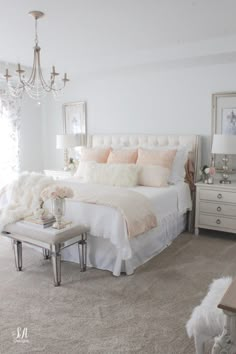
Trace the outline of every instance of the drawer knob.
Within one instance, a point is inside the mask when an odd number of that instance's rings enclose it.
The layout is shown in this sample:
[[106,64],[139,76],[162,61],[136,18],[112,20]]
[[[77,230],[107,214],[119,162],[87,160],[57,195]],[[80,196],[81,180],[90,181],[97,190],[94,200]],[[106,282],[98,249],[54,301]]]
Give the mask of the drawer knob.
[[219,219],[217,219],[216,222],[217,224],[221,224],[221,220]]
[[218,206],[217,209],[218,213],[219,212],[222,210],[220,206]]
[[218,199],[222,199],[222,194],[220,192],[217,196]]

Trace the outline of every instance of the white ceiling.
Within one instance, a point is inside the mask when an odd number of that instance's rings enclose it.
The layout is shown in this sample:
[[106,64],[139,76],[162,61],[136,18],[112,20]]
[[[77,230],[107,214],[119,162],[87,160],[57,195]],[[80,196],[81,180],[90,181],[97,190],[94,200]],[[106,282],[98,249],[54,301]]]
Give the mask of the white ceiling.
[[0,60],[8,62],[20,62],[25,65],[32,65],[32,49],[34,42],[34,20],[26,14],[32,10],[40,10],[45,12],[46,16],[39,21],[39,40],[42,50],[42,65],[47,68],[54,63],[59,71],[67,71],[69,75],[75,73],[92,72],[101,69],[152,62],[165,61],[193,56],[221,55],[225,53],[235,55],[236,47],[236,0],[0,0]]

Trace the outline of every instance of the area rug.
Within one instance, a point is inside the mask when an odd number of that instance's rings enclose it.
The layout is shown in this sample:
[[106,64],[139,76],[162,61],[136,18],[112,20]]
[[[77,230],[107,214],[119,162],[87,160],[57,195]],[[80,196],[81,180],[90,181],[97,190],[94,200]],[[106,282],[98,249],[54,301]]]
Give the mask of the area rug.
[[32,353],[61,354],[99,353],[104,354],[128,353],[195,354],[193,341],[188,339],[185,329],[185,325],[193,309],[206,294],[209,283],[215,278],[236,274],[236,238],[225,234],[219,237],[213,231],[196,237],[188,233],[183,233],[162,253],[141,267],[131,276],[113,277],[111,273],[90,268],[85,273],[80,273],[78,264],[62,262],[62,287],[54,288],[52,281],[52,271],[50,261],[44,260],[39,252],[29,247],[24,247],[23,272],[15,272],[13,254],[10,241],[0,237],[0,354]]

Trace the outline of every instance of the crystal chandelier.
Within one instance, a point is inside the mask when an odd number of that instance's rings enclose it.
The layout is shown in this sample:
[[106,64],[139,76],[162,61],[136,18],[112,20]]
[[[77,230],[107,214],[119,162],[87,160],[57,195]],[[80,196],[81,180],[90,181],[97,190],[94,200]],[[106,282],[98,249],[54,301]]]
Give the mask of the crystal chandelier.
[[66,73],[64,75],[61,86],[56,79],[60,75],[56,71],[53,65],[49,80],[47,81],[44,79],[41,66],[40,53],[41,49],[39,45],[37,27],[37,20],[44,16],[44,13],[40,11],[32,11],[28,13],[35,19],[35,41],[33,62],[32,69],[31,73],[28,79],[25,78],[25,69],[24,71],[19,63],[16,71],[17,75],[14,77],[10,74],[8,69],[6,69],[4,77],[6,80],[8,88],[10,95],[17,98],[21,98],[25,90],[29,96],[34,99],[38,100],[44,97],[48,92],[52,92],[55,97],[58,97],[63,90],[66,84],[69,80]]

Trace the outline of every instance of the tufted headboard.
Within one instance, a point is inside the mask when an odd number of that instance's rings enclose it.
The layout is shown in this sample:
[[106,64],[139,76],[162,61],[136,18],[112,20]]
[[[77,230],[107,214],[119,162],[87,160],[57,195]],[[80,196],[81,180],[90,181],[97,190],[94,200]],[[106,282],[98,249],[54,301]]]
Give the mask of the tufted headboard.
[[191,159],[193,163],[195,172],[194,173],[194,179],[196,182],[199,178],[200,160],[201,156],[200,147],[200,136],[196,135],[142,135],[144,134],[126,135],[121,134],[113,135],[99,135],[92,135],[88,136],[88,146],[93,147],[112,147],[116,148],[125,147],[145,147],[170,146],[174,146],[183,145],[188,147],[189,155],[189,159]]

